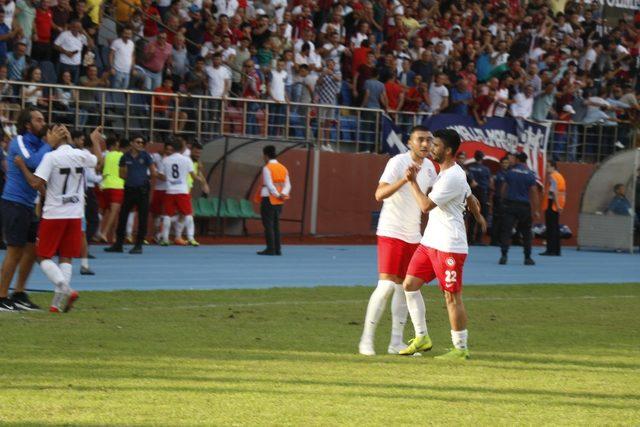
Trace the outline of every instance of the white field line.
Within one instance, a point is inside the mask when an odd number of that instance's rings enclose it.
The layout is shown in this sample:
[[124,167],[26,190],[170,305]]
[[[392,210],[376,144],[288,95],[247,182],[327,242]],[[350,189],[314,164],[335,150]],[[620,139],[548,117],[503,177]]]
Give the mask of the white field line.
[[[128,307],[118,307],[107,309],[89,309],[80,307],[73,310],[84,311],[136,311],[159,310],[194,310],[212,308],[247,307],[280,306],[325,305],[358,304],[365,304],[368,300],[360,299],[351,299],[349,300],[320,300],[298,301],[276,301],[245,303],[236,302],[201,304],[177,305],[166,306]],[[548,297],[467,297],[463,299],[466,301],[538,301],[576,299],[594,300],[603,299],[633,299],[640,298],[640,295],[624,295],[596,296],[584,295],[586,296]]]

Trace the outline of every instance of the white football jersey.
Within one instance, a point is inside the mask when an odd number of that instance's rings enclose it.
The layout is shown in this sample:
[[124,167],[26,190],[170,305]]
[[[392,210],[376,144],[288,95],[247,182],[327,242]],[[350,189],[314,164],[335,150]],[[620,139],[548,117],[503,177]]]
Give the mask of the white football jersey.
[[189,194],[188,181],[187,176],[195,170],[191,159],[179,153],[175,153],[164,158],[162,162],[163,167],[162,172],[166,179],[166,194]]
[[[158,153],[152,153],[151,156],[152,159],[157,171],[163,173],[163,158],[162,154]],[[159,179],[156,179],[155,185],[154,189],[156,190],[165,191],[167,187],[166,182]]]
[[47,187],[42,218],[47,219],[72,219],[84,217],[85,199],[85,168],[95,168],[97,164],[97,157],[90,152],[80,149],[76,149],[66,144],[46,154],[34,174],[47,182]]
[[[419,243],[421,238],[421,220],[422,212],[412,193],[409,182],[400,188],[392,195],[384,200],[377,228],[377,235],[399,239],[408,243]],[[389,160],[379,181],[381,183],[393,184],[404,177],[408,168],[414,163],[409,152],[394,156]],[[432,187],[437,175],[435,167],[432,161],[428,159],[424,159],[417,175],[417,183],[423,193]]]
[[456,163],[455,165],[441,172],[437,177],[432,190],[427,196],[438,206],[429,212],[429,219],[422,239],[420,243],[425,246],[444,252],[457,253],[468,253],[468,248],[464,216],[466,205],[466,200],[471,194],[471,190],[467,182],[466,172]]

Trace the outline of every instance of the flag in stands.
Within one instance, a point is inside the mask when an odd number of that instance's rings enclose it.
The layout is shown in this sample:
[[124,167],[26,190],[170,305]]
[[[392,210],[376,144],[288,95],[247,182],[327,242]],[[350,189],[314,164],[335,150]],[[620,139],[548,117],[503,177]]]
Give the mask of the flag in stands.
[[402,141],[402,134],[399,128],[394,123],[392,119],[388,115],[384,114],[382,117],[382,126],[383,134],[381,151],[384,153],[388,153],[392,156],[408,151],[408,149]]

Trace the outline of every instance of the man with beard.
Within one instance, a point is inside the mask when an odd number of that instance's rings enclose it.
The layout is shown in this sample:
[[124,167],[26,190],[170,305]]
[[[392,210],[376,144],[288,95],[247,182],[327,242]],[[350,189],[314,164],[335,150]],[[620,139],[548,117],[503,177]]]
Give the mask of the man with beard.
[[[2,264],[0,279],[0,311],[13,312],[24,310],[40,310],[39,306],[31,302],[24,289],[36,258],[35,244],[38,231],[38,221],[35,211],[36,199],[38,195],[37,190],[32,188],[21,171],[14,162],[16,156],[22,157],[27,168],[32,171],[37,168],[45,154],[58,145],[63,139],[70,138],[68,131],[61,125],[49,131],[44,116],[34,107],[28,107],[20,112],[17,121],[18,135],[10,142],[7,159],[7,179],[2,196],[2,225],[7,245],[7,252]],[[8,291],[16,271],[18,268],[18,278],[12,295],[8,298]]]
[[406,301],[402,284],[406,274],[407,267],[420,240],[421,213],[420,208],[413,197],[405,175],[408,168],[415,164],[420,168],[416,179],[421,191],[425,192],[432,187],[437,175],[435,164],[427,158],[432,137],[428,129],[422,126],[416,126],[411,131],[408,143],[410,150],[389,160],[380,179],[375,195],[376,201],[383,201],[383,207],[379,219],[377,232],[378,248],[378,268],[379,278],[377,286],[371,296],[367,307],[363,332],[359,346],[359,354],[370,356],[375,355],[374,342],[375,329],[385,309],[388,299],[392,296],[391,308],[392,316],[392,334],[387,353],[396,354],[407,346],[403,342],[403,332],[408,313]]

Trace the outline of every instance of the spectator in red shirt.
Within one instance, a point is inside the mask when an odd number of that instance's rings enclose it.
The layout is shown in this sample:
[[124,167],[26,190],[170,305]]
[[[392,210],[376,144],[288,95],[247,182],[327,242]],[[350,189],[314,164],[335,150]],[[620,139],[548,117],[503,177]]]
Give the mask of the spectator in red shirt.
[[159,32],[158,21],[163,22],[159,11],[154,5],[153,7],[151,0],[143,0],[141,8],[145,13],[144,31],[143,31],[145,38],[152,38],[157,36]]
[[476,96],[473,101],[471,108],[472,113],[478,125],[483,126],[487,121],[487,116],[489,112],[490,108],[494,102],[496,93],[494,89],[488,86],[483,85],[478,87],[476,92]]
[[32,59],[33,59],[39,62],[46,61],[50,61],[51,57],[51,47],[53,23],[53,15],[52,11],[49,7],[49,0],[42,0],[36,10],[34,25],[35,32],[32,50]]
[[416,112],[420,111],[420,106],[424,104],[427,108],[430,104],[428,86],[426,82],[423,82],[421,75],[417,74],[414,77],[414,86],[408,89],[404,98],[403,110],[409,112]]
[[167,41],[167,34],[164,32],[159,32],[156,40],[147,44],[144,49],[144,60],[141,64],[145,73],[145,90],[153,90],[161,85],[163,71],[170,62],[173,49],[171,45]]
[[157,87],[154,92],[160,94],[152,96],[152,105],[154,113],[154,117],[160,121],[170,124],[172,130],[176,133],[182,133],[186,123],[188,116],[186,112],[177,110],[176,107],[179,107],[179,103],[176,105],[176,98],[167,95],[176,93],[173,90],[173,81],[171,77],[167,76],[162,83],[162,86]]
[[404,101],[404,91],[402,85],[400,85],[395,74],[392,75],[385,84],[385,90],[387,95],[388,103],[388,108],[390,112],[394,112],[399,111],[403,109]]

